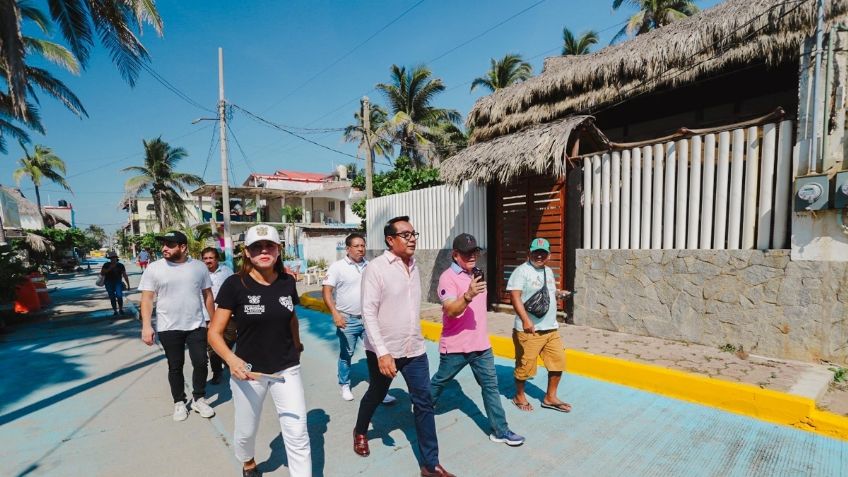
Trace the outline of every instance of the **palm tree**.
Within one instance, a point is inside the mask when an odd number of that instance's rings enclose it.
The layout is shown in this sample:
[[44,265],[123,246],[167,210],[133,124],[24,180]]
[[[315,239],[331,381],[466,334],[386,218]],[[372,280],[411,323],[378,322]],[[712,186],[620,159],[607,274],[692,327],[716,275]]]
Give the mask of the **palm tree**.
[[375,87],[386,96],[392,116],[386,125],[386,130],[400,147],[400,155],[409,157],[413,164],[418,166],[437,163],[439,159],[438,152],[434,144],[435,134],[431,129],[444,122],[459,124],[462,116],[456,110],[433,107],[431,103],[436,96],[446,89],[440,78],[431,78],[432,72],[425,66],[417,66],[410,70],[392,64],[390,83],[378,83]]
[[493,92],[497,90],[528,79],[532,74],[532,66],[527,62],[522,59],[521,55],[517,54],[506,54],[502,59],[498,60],[492,57],[490,69],[484,77],[475,78],[472,83],[470,89],[472,92],[478,86],[482,86]]
[[[131,86],[135,84],[143,64],[149,60],[149,55],[133,31],[141,31],[144,24],[151,25],[160,37],[162,33],[162,22],[153,0],[46,0],[52,22],[56,24],[74,56],[85,68],[96,37],[109,51],[112,59],[122,76]],[[15,118],[25,118],[32,112],[26,100],[32,78],[24,62],[29,46],[22,32],[23,20],[31,20],[32,12],[37,10],[26,0],[7,0],[0,2],[0,16],[3,20],[0,29],[0,60],[8,89],[9,108]],[[38,25],[44,29],[48,27],[47,18],[43,14],[39,17],[44,20]]]
[[623,3],[628,3],[638,8],[638,12],[630,17],[626,25],[613,37],[611,44],[625,37],[639,35],[695,14],[699,11],[694,0],[613,0],[612,9],[617,10]]
[[598,33],[593,30],[589,30],[580,34],[580,38],[575,38],[574,34],[565,26],[563,29],[563,42],[562,55],[584,55],[590,53],[590,47],[593,45],[598,43],[599,38]]
[[[0,91],[0,152],[6,152],[5,136],[11,136],[20,142],[29,143],[29,137],[26,131],[14,123],[15,120],[22,122],[24,126],[41,133],[45,132],[40,120],[37,109],[29,103],[25,103],[27,114],[22,114],[15,109],[15,99],[13,95]],[[38,98],[35,92],[37,88],[63,103],[70,111],[79,116],[88,116],[79,99],[59,80],[50,74],[47,70],[24,63],[26,81],[24,94],[30,96],[37,104]],[[73,74],[79,74],[80,65],[73,53],[57,43],[28,36],[22,36],[25,55],[37,55],[59,66]],[[36,28],[46,35],[50,35],[50,24],[48,18],[39,10],[23,2],[19,2],[21,17],[29,24],[34,24]],[[8,66],[0,60],[0,73],[7,77]]]
[[205,223],[194,226],[190,226],[186,225],[182,227],[182,232],[187,236],[187,246],[188,252],[192,258],[200,259],[202,250],[207,246],[208,241],[214,237],[210,224]]
[[69,191],[72,190],[63,175],[66,174],[66,166],[63,160],[53,153],[51,149],[41,145],[35,145],[34,152],[31,156],[22,143],[21,146],[24,150],[25,156],[18,160],[20,167],[13,172],[13,178],[19,186],[22,176],[28,176],[34,185],[38,210],[43,215],[39,188],[44,178],[56,184]]
[[[371,153],[372,162],[375,155],[380,155],[388,159],[390,159],[394,149],[390,140],[386,138],[387,113],[384,108],[376,104],[371,106],[369,118]],[[346,142],[359,144],[359,150],[367,154],[366,136],[361,111],[357,111],[354,115],[355,122],[344,129],[343,140]],[[348,167],[349,171],[353,171],[355,176],[356,169],[351,169],[349,164]]]
[[183,198],[188,192],[186,186],[199,186],[205,182],[197,175],[178,172],[174,169],[178,163],[188,155],[185,149],[172,147],[160,137],[152,140],[143,140],[145,152],[144,166],[130,166],[121,170],[125,172],[135,172],[139,174],[127,180],[125,184],[125,197],[122,202],[135,199],[144,190],[150,190],[161,231],[169,225],[185,221],[185,202]]

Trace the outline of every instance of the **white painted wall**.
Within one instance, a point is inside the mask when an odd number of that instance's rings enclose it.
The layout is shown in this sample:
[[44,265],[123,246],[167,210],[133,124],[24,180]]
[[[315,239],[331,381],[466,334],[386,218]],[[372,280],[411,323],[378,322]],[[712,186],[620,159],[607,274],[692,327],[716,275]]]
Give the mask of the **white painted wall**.
[[487,236],[487,204],[485,187],[466,182],[458,187],[444,185],[368,200],[366,204],[367,226],[367,249],[372,250],[381,250],[385,248],[383,233],[383,227],[388,220],[397,216],[409,216],[413,227],[420,232],[417,248],[423,250],[434,250],[449,249],[455,236],[461,233],[473,234],[481,247],[486,248]]

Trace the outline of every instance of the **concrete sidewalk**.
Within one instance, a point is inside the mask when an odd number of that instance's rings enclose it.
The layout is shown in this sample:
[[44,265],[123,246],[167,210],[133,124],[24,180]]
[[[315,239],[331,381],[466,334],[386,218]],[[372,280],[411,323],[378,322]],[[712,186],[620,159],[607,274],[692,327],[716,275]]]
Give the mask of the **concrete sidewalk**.
[[[783,360],[753,355],[728,347],[724,350],[700,345],[621,333],[574,325],[561,325],[560,332],[566,348],[568,371],[718,408],[848,440],[848,387],[833,385],[833,373],[827,365]],[[489,330],[496,355],[509,358],[515,357],[511,339],[514,315],[489,311]],[[433,324],[424,328],[427,338],[438,340],[441,323],[440,305],[426,303],[422,305],[422,321]],[[305,293],[301,303],[314,309],[326,311],[317,291]]]
[[[10,334],[0,337],[0,358],[11,371],[0,376],[0,467],[4,476],[46,476],[241,475],[232,450],[233,409],[228,383],[207,387],[207,394],[218,415],[208,421],[193,413],[186,422],[173,423],[162,349],[141,344],[137,319],[113,319],[104,291],[94,287],[94,274],[52,281],[58,302],[50,319],[20,325]],[[565,414],[539,409],[527,414],[510,405],[512,362],[498,357],[495,363],[505,411],[512,428],[528,437],[528,444],[516,449],[490,442],[478,385],[467,370],[457,377],[438,404],[436,422],[444,466],[460,475],[686,475],[701,476],[724,475],[845,475],[848,442],[837,440],[585,377],[569,370],[564,379],[561,396],[575,405],[575,412]],[[379,409],[369,435],[373,455],[365,460],[352,452],[350,435],[358,403],[341,400],[335,375],[338,352],[335,328],[327,315],[299,308],[305,351],[302,361],[315,476],[373,475],[378,476],[417,475],[417,447],[409,399],[402,379],[396,379],[390,391],[400,402]],[[288,475],[277,415],[268,398],[261,419],[255,455],[265,475]],[[353,392],[359,399],[367,386],[365,361],[358,351],[353,369]],[[532,403],[540,399],[544,381],[544,371],[527,385]],[[432,373],[439,359],[436,344],[427,343]],[[437,326],[428,322],[423,327],[430,337]],[[575,366],[581,360],[572,356],[568,365]]]

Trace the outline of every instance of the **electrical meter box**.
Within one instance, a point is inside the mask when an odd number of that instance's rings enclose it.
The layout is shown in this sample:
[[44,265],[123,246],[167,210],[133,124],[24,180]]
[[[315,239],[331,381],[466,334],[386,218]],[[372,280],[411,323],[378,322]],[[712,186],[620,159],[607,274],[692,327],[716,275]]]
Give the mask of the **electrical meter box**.
[[796,178],[795,182],[794,205],[795,212],[822,210],[827,208],[829,200],[829,193],[830,185],[827,175],[810,175]]
[[848,171],[842,171],[837,173],[834,179],[834,207],[838,209],[848,208]]

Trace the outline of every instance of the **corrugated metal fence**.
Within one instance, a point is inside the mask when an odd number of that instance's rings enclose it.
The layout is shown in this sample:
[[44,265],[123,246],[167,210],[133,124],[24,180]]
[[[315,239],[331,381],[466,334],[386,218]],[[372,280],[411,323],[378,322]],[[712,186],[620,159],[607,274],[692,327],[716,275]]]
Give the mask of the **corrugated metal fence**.
[[793,128],[791,120],[768,124],[605,153],[584,158],[583,249],[781,249],[788,247],[788,222],[791,199]]
[[397,216],[409,216],[412,224],[420,234],[417,248],[430,250],[449,249],[455,236],[461,233],[470,233],[476,237],[481,247],[486,247],[487,215],[486,188],[466,182],[459,187],[445,185],[372,199],[366,201],[367,248],[373,250],[385,249],[383,238],[383,227],[388,220]]

